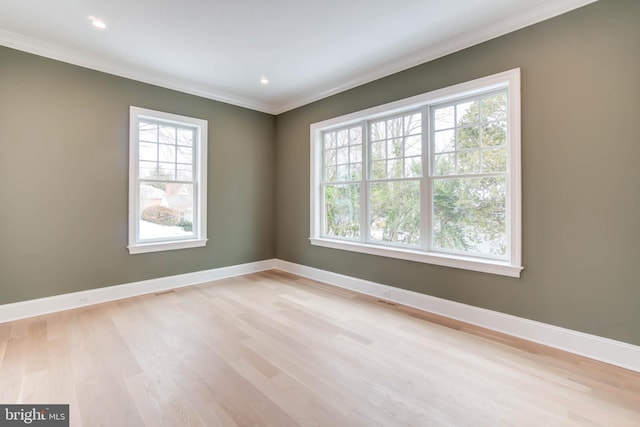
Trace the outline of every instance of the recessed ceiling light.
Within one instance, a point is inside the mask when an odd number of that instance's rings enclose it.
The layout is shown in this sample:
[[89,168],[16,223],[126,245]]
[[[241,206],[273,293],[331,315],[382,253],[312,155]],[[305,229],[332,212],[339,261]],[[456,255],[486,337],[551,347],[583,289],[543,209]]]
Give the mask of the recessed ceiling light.
[[260,83],[263,85],[267,85],[269,84],[269,80],[268,78],[263,76],[263,77],[260,78]]
[[106,23],[100,19],[93,16],[89,16],[88,18],[91,22],[93,26],[99,29],[106,29]]

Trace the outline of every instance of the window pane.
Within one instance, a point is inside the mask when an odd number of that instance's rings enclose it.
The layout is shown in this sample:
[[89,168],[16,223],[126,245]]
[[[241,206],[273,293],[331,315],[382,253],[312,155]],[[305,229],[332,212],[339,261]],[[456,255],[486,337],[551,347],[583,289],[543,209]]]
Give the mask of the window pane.
[[433,183],[433,246],[438,249],[458,251],[490,256],[502,257],[506,255],[507,248],[506,203],[506,177],[483,178],[436,179]]
[[418,156],[422,154],[422,140],[421,136],[413,136],[405,138],[404,156]]
[[357,181],[362,179],[362,168],[361,164],[351,164],[350,170],[351,172],[351,180],[353,181]]
[[140,183],[140,199],[139,236],[141,240],[146,240],[176,237],[193,237],[193,231],[193,184],[168,183]]
[[506,172],[507,168],[507,147],[499,147],[492,149],[487,149],[482,151],[482,172],[486,173],[491,172]]
[[349,165],[339,165],[337,168],[337,181],[348,181],[349,179]]
[[458,167],[457,172],[458,174],[475,173],[480,173],[480,158],[478,149],[472,151],[464,151],[458,153]]
[[401,138],[391,140],[387,141],[387,158],[399,158],[403,156],[403,139]]
[[166,180],[175,180],[175,173],[176,165],[173,163],[159,163],[159,173],[158,177],[161,179]]
[[177,147],[177,162],[182,163],[187,163],[191,164],[193,161],[193,152],[192,148],[188,147],[179,147],[181,146]]
[[339,148],[337,151],[337,164],[345,164],[349,163],[349,147],[345,147],[343,148]]
[[325,151],[325,165],[328,166],[332,166],[336,165],[336,150],[332,149],[330,150]]
[[435,175],[448,175],[456,173],[455,160],[455,154],[444,154],[440,155],[435,155]]
[[159,147],[159,160],[162,162],[175,162],[176,160],[176,146],[174,145],[168,145],[160,144]]
[[176,128],[172,126],[159,126],[159,142],[165,144],[176,144]]
[[192,129],[185,129],[181,128],[177,130],[177,143],[180,145],[189,146],[193,146],[194,132]]
[[386,138],[386,128],[385,121],[384,120],[380,121],[371,123],[370,130],[370,141],[376,141],[381,140]]
[[483,120],[487,121],[498,120],[506,120],[507,116],[506,112],[507,110],[507,101],[505,92],[500,94],[485,98],[482,101],[482,108]]
[[405,163],[405,177],[422,177],[422,157],[409,157],[411,158],[406,158]]
[[[506,121],[490,121],[506,116],[506,91],[502,93],[459,103],[453,106],[456,116],[456,121],[452,129],[433,131],[433,150],[432,155],[433,175],[472,174],[484,173],[506,172],[508,159],[505,151],[491,151],[485,155],[485,151],[507,146],[507,126]],[[440,110],[450,107],[437,108],[432,107],[434,114],[443,114]]]
[[456,105],[456,110],[457,124],[458,126],[466,124],[476,123],[480,121],[480,105],[479,101],[471,101]]
[[482,137],[482,145],[485,147],[489,146],[493,146],[506,145],[507,141],[507,127],[506,122],[494,122],[486,124],[483,128]]
[[354,145],[361,144],[362,142],[362,129],[359,127],[355,128],[350,129],[350,144]]
[[414,113],[405,117],[405,128],[404,135],[418,135],[422,133],[422,117],[421,113]]
[[337,146],[340,147],[347,146],[349,143],[348,130],[342,130],[337,132]]
[[395,160],[389,160],[387,163],[387,178],[402,178],[404,173],[403,170],[403,159],[397,159]]
[[371,143],[371,160],[375,161],[376,160],[381,160],[386,158],[386,143],[385,141],[381,141],[379,142],[375,142]]
[[157,142],[158,138],[157,134],[158,130],[158,125],[141,121],[139,123],[139,141]]
[[337,174],[337,168],[334,166],[330,167],[327,167],[325,171],[325,181],[328,182],[333,182],[336,180]]
[[154,143],[141,142],[139,145],[139,160],[157,161],[157,155],[158,145]]
[[377,161],[372,163],[371,172],[371,179],[385,179],[387,175],[386,166],[386,161],[382,160],[383,161]]
[[480,126],[475,126],[473,127],[469,127],[459,128],[457,131],[457,149],[478,148],[480,145]]
[[328,149],[335,148],[336,144],[336,137],[335,132],[329,132],[324,134],[324,145],[325,149]]
[[370,184],[370,239],[378,241],[400,243],[410,245],[418,245],[420,240],[420,183],[416,180],[396,182],[374,183]]
[[362,145],[354,145],[350,147],[350,162],[353,163],[357,163],[362,161]]
[[447,107],[434,109],[434,114],[435,130],[449,129],[454,127],[454,106]]
[[391,119],[386,121],[387,125],[387,133],[386,138],[390,139],[391,138],[395,138],[403,136],[404,134],[403,117]]
[[186,165],[178,164],[177,167],[177,179],[180,180],[193,180],[193,173],[192,166],[190,165]]
[[324,196],[325,220],[324,231],[325,235],[340,237],[357,238],[360,236],[360,184],[342,184],[340,185],[326,185],[324,188]]
[[435,132],[435,139],[434,143],[435,147],[435,153],[451,152],[455,150],[455,134],[453,130],[443,131]]
[[157,178],[158,176],[158,170],[156,162],[140,161],[139,164],[139,174],[140,178],[144,179]]

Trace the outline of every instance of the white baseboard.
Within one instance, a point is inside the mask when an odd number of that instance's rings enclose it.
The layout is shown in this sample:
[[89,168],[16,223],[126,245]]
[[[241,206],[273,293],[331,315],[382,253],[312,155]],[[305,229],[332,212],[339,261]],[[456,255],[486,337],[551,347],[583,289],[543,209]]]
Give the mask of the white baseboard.
[[336,286],[447,317],[548,346],[635,371],[640,372],[640,347],[626,343],[522,318],[414,292],[306,266],[275,259],[275,268],[294,274],[327,283]]
[[252,273],[272,269],[275,265],[275,259],[261,261],[189,273],[153,279],[65,294],[8,304],[0,305],[0,323],[51,313],[76,308],[117,300],[140,295],[164,291]]
[[634,345],[489,310],[447,300],[323,270],[276,259],[272,259],[250,263],[159,278],[8,304],[0,305],[0,323],[146,294],[184,287],[271,269],[277,269],[361,293],[447,317],[580,355],[635,371],[640,372],[640,346]]

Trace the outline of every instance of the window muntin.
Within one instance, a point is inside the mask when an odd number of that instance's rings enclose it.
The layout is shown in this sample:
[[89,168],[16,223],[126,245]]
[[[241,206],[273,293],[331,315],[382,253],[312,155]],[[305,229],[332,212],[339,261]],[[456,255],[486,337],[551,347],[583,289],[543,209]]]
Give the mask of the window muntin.
[[[312,125],[311,243],[317,245],[519,277],[521,268],[519,106],[519,69],[502,73]],[[358,154],[350,158],[331,154],[339,132],[348,135],[350,129],[362,130],[361,140],[354,144],[345,139],[342,145],[357,146]],[[337,232],[335,212],[340,212],[342,229]],[[353,174],[353,170],[366,172]]]
[[205,163],[207,121],[144,109],[131,106],[130,167],[130,214],[129,251],[135,253],[203,246],[206,242],[206,224],[205,220],[206,196],[206,161]]

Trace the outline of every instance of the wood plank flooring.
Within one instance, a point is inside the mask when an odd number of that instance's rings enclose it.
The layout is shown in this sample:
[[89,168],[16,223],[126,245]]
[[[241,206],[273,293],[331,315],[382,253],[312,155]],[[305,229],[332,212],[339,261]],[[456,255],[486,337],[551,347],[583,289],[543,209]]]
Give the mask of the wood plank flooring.
[[71,426],[331,426],[603,426],[607,427],[640,426],[640,374],[408,308],[386,304],[364,296],[277,271],[271,271],[34,318],[0,324],[0,403],[70,403]]

